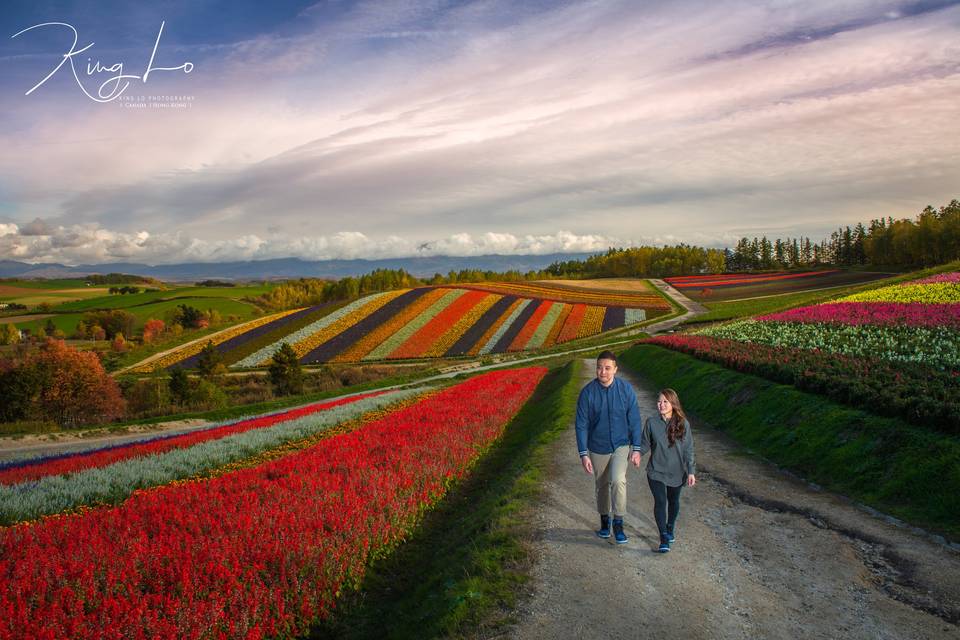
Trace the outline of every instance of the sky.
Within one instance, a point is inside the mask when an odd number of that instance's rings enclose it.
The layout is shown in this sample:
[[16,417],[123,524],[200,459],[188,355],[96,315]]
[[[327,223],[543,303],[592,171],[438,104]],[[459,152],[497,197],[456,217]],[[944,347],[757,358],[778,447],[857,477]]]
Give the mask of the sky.
[[308,259],[597,252],[616,247],[686,243],[710,247],[732,246],[742,236],[826,238],[835,228],[880,217],[914,217],[925,205],[941,206],[960,194],[960,0],[694,1],[332,0],[153,0],[5,0],[0,24],[0,259],[75,264],[114,262],[177,263],[298,257]]

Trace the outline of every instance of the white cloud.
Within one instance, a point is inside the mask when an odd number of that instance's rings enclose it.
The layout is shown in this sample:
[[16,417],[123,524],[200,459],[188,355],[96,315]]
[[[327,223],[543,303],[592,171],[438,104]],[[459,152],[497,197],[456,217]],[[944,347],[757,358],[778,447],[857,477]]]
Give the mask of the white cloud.
[[83,256],[177,255],[195,261],[271,255],[330,256],[410,255],[419,250],[459,253],[588,251],[610,239],[668,238],[710,245],[736,233],[818,234],[834,226],[886,215],[904,216],[951,199],[960,181],[960,121],[956,117],[956,97],[960,91],[960,8],[903,18],[902,2],[583,2],[538,12],[510,2],[476,2],[443,11],[440,2],[362,2],[335,21],[328,20],[322,4],[304,14],[313,30],[295,37],[266,34],[226,49],[219,65],[191,76],[198,103],[189,113],[143,113],[98,109],[84,115],[83,125],[66,127],[63,119],[40,119],[30,128],[0,132],[0,176],[21,232],[38,216],[64,229],[92,225],[28,245],[76,262]]
[[218,240],[205,240],[178,233],[166,234],[145,232],[127,233],[108,230],[93,225],[47,226],[48,234],[18,234],[17,224],[0,224],[0,252],[14,259],[29,262],[54,262],[72,265],[90,263],[135,262],[150,264],[171,264],[189,262],[216,262],[298,257],[307,260],[356,259],[376,259],[406,257],[506,255],[539,255],[557,253],[601,252],[612,246],[629,246],[635,243],[597,235],[581,236],[563,230],[550,235],[528,236],[489,232],[481,234],[459,233],[444,238],[419,240],[394,236],[372,237],[360,232],[341,232],[327,236],[290,237],[279,233],[267,238],[250,235]]

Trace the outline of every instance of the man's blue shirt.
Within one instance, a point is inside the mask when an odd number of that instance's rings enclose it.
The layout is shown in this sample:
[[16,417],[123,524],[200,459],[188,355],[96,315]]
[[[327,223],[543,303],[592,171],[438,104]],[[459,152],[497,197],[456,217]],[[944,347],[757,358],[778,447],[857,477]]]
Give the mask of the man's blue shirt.
[[575,427],[578,451],[581,457],[589,452],[609,454],[619,447],[629,444],[634,451],[640,450],[642,427],[636,395],[630,384],[616,377],[609,387],[604,388],[596,378],[582,389],[578,397]]

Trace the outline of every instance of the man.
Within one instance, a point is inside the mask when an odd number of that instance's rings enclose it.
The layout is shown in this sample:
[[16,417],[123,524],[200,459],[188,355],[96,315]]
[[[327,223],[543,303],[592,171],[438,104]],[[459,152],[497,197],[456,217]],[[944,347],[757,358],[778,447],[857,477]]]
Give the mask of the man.
[[618,369],[615,355],[610,351],[604,351],[597,357],[597,377],[582,389],[578,397],[575,427],[578,450],[584,471],[595,476],[597,505],[601,524],[596,536],[609,539],[611,531],[611,510],[613,533],[617,544],[625,544],[628,539],[623,530],[623,517],[626,512],[626,471],[629,458],[639,461],[642,427],[636,395],[630,384],[615,377]]

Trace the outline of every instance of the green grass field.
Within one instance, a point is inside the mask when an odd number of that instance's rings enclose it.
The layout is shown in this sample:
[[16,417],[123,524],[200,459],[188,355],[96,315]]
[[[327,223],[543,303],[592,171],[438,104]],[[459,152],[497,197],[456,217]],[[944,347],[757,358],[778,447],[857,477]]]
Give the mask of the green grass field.
[[[238,287],[179,287],[166,290],[122,295],[110,295],[66,303],[54,308],[54,312],[68,312],[113,309],[127,309],[133,312],[133,308],[161,301],[207,298],[215,299],[236,300],[246,297],[257,297],[270,289],[271,285],[260,286]],[[198,305],[191,303],[193,307]]]
[[[225,318],[232,315],[238,316],[242,322],[255,317],[257,308],[252,304],[229,299],[205,297],[187,297],[170,300],[154,302],[134,307],[122,308],[136,317],[135,328],[139,331],[148,319],[164,319],[165,315],[180,304],[196,307],[202,311],[209,309],[215,309]],[[74,312],[70,313],[56,313],[50,317],[56,326],[68,334],[72,333],[83,318],[83,312]],[[16,326],[21,329],[29,329],[33,331],[46,325],[47,317],[41,319],[17,322]],[[221,325],[218,329],[226,328]]]
[[[86,288],[86,281],[83,279],[66,279],[34,280],[2,279],[0,282],[0,287],[7,286],[31,289],[57,289]],[[101,285],[105,287],[109,285]]]

